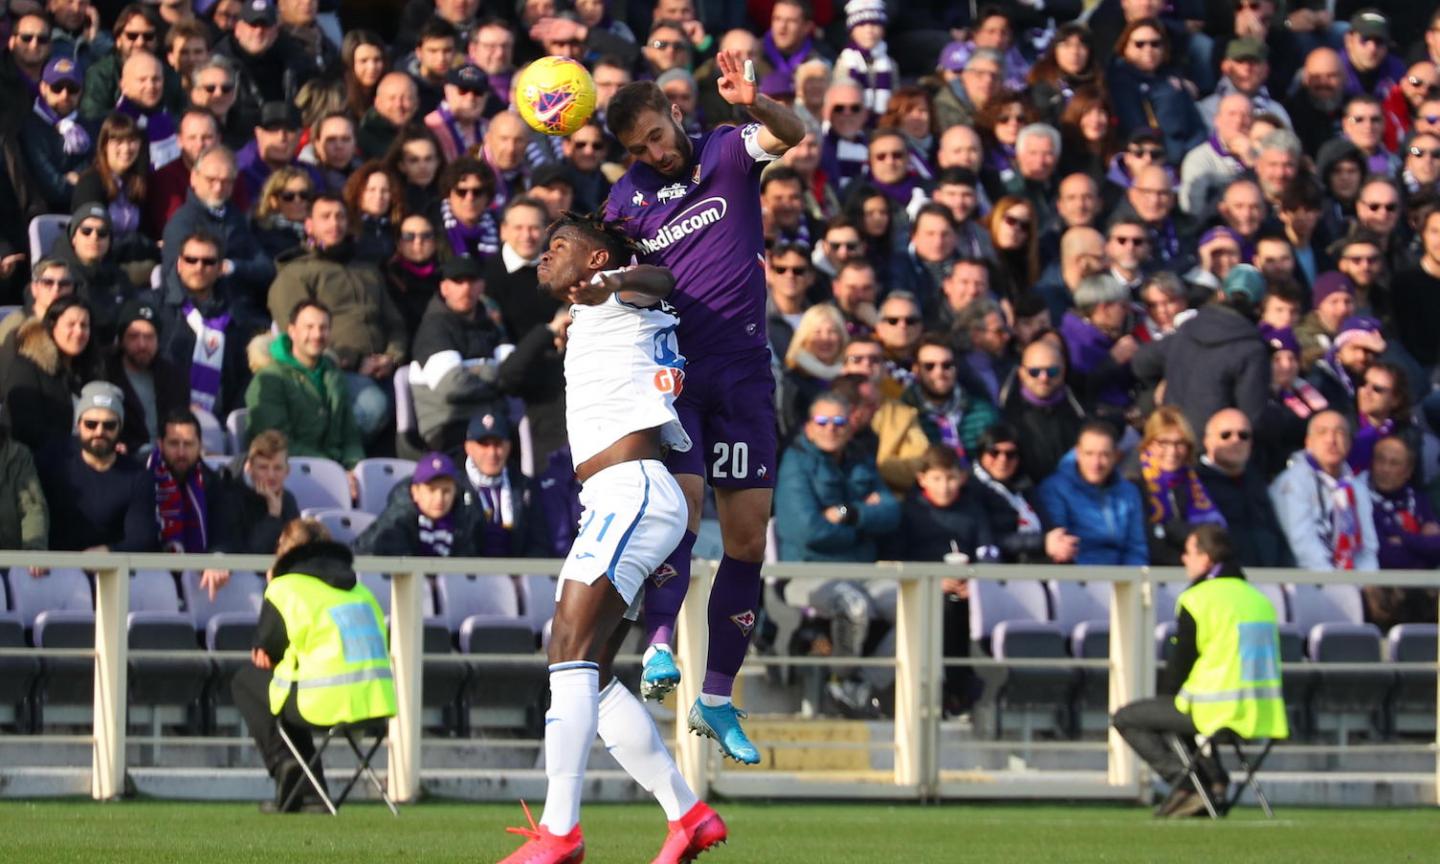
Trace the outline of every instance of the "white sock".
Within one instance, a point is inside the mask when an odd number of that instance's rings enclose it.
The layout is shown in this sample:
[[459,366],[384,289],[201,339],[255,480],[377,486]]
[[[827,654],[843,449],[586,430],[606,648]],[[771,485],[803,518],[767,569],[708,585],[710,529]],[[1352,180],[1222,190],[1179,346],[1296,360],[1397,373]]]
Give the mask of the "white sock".
[[600,695],[598,732],[609,752],[636,782],[653,794],[669,821],[677,821],[699,801],[683,778],[665,746],[651,716],[638,699],[617,679],[613,679]]
[[731,704],[733,699],[729,696],[714,695],[702,692],[699,698],[702,705],[709,707],[718,707]]
[[598,667],[594,663],[579,661],[550,666],[551,706],[546,715],[545,744],[547,787],[545,806],[540,822],[554,834],[567,836],[579,821],[582,790],[588,755],[596,734],[598,719]]

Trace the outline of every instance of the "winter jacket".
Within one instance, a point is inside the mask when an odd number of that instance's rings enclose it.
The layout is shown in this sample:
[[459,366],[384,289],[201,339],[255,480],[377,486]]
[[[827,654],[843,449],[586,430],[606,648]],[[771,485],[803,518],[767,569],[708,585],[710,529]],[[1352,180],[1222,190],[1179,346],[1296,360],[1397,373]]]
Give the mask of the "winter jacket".
[[901,493],[914,484],[919,463],[930,443],[920,422],[918,409],[896,400],[883,400],[869,425],[877,440],[876,448],[872,451],[880,474],[891,489]]
[[354,370],[365,356],[384,353],[397,363],[405,360],[408,339],[403,318],[386,291],[383,276],[374,264],[355,260],[353,245],[347,241],[331,250],[305,249],[281,259],[279,272],[269,292],[268,307],[271,317],[278,322],[288,321],[291,312],[302,299],[313,298],[324,304],[331,312],[331,351],[342,369]]
[[[388,291],[392,300],[404,319],[407,333],[412,336],[416,333],[431,299],[437,295],[440,280],[438,262],[434,259],[427,265],[416,266],[404,261],[398,255],[385,262],[384,269]],[[489,282],[485,290],[490,291]]]
[[[1334,571],[1333,545],[1322,536],[1329,533],[1333,503],[1329,484],[1311,464],[1303,450],[1292,455],[1288,465],[1270,485],[1269,496],[1298,568],[1319,571]],[[1354,474],[1346,464],[1341,466],[1353,489],[1361,546],[1354,552],[1354,569],[1361,572],[1378,570],[1378,549],[1371,496],[1367,492],[1367,476]]]
[[280,516],[271,516],[264,498],[249,485],[243,467],[247,457],[243,453],[236,456],[224,477],[225,506],[220,513],[222,525],[220,532],[229,539],[231,553],[273,555],[284,527],[292,520],[300,517],[300,509],[294,494],[287,489],[282,491],[282,503]]
[[237,99],[230,113],[241,128],[252,129],[258,125],[262,107],[265,102],[280,101],[292,103],[301,86],[315,75],[315,69],[304,49],[290,36],[282,32],[270,48],[260,55],[253,55],[245,51],[232,35],[226,35],[213,46],[213,53],[229,57],[237,67]]
[[[420,541],[420,513],[411,495],[409,482],[395,484],[388,497],[385,509],[379,516],[353,543],[354,552],[363,555],[396,556],[426,556]],[[464,496],[457,495],[449,515],[452,519],[453,543],[448,557],[478,557],[481,553],[482,515],[477,507],[467,502]]]
[[96,471],[84,462],[78,443],[70,443],[59,462],[50,470],[42,470],[41,479],[51,514],[50,549],[57,551],[80,551],[104,544],[113,552],[158,552],[159,536],[156,514],[156,496],[153,476],[144,466],[127,456],[119,454],[108,471]]
[[1430,570],[1440,566],[1440,534],[1425,534],[1422,530],[1424,526],[1438,522],[1426,495],[1409,485],[1390,493],[1383,493],[1366,484],[1371,496],[1378,547],[1378,559],[1381,569],[1399,569]]
[[[200,230],[222,239],[224,246],[224,258],[233,262],[235,268],[228,278],[241,295],[249,299],[263,298],[271,280],[275,278],[275,265],[262,249],[251,231],[247,214],[232,202],[215,212],[196,198],[193,191],[186,191],[186,200],[171,216],[164,229],[162,268],[166,282],[178,284],[176,264],[186,238]],[[288,313],[276,320],[288,321]]]
[[246,391],[245,403],[248,410],[246,432],[248,439],[267,429],[277,429],[287,437],[290,456],[320,456],[334,460],[349,469],[365,456],[361,438],[349,403],[343,373],[328,356],[322,357],[315,370],[306,369],[292,356],[289,336],[279,335],[270,340],[268,351],[271,362],[257,371]]
[[11,422],[13,438],[29,448],[42,472],[60,456],[73,434],[75,422],[73,402],[84,383],[99,376],[99,368],[83,369],[63,360],[59,349],[40,319],[31,318],[21,325],[10,348],[0,360],[0,373],[3,377],[4,412]]
[[60,234],[46,255],[63,260],[76,284],[76,293],[90,306],[92,338],[98,346],[107,347],[116,342],[118,321],[121,307],[138,293],[133,284],[121,269],[113,252],[91,265],[82,264],[75,253],[69,235]]
[[[200,314],[215,317],[229,312],[232,318],[223,331],[225,335],[219,395],[213,412],[222,422],[231,411],[243,407],[244,392],[251,378],[246,351],[249,340],[259,332],[267,329],[266,322],[257,320],[255,310],[228,300],[212,290],[212,299],[197,306]],[[190,300],[189,292],[177,285],[167,285],[160,290],[157,318],[159,329],[158,356],[163,357],[177,368],[185,380],[188,393],[190,371],[194,360],[196,335],[186,318],[185,304]]]
[[1051,475],[1063,457],[1074,447],[1086,415],[1080,404],[1067,386],[1064,391],[1064,397],[1054,405],[1037,405],[1025,400],[1018,382],[1011,386],[1004,398],[1004,419],[1017,429],[1020,455],[1020,471],[1035,485]]
[[942,422],[949,422],[958,416],[959,420],[956,431],[962,445],[967,453],[974,455],[983,432],[1001,418],[999,412],[989,399],[977,392],[973,392],[962,383],[958,383],[947,404],[938,408],[926,400],[917,382],[912,382],[900,396],[900,402],[916,409],[920,426],[930,444],[942,444]]
[[[119,350],[114,350],[106,358],[105,379],[119,387],[123,395],[125,415],[120,432],[120,442],[126,444],[129,453],[137,454],[141,448],[156,441],[164,430],[160,428],[148,429],[144,403],[125,371]],[[189,378],[182,374],[178,367],[157,354],[150,369],[155,401],[155,419],[158,426],[170,412],[187,409],[190,403]]]
[[1060,526],[1080,539],[1080,548],[1074,563],[1104,565],[1145,565],[1149,563],[1142,498],[1139,489],[1116,472],[1101,486],[1092,485],[1081,478],[1073,451],[1062,459],[1055,473],[1040,484],[1038,498],[1039,508],[1048,526]]
[[975,483],[968,480],[961,489],[959,497],[949,507],[941,508],[930,502],[918,488],[911,491],[902,503],[899,529],[888,537],[882,547],[887,560],[940,561],[956,548],[974,561],[985,555],[993,554],[994,541],[989,517]]
[[70,210],[75,185],[63,175],[73,172],[78,175],[86,170],[94,159],[94,150],[98,134],[98,123],[89,123],[76,119],[90,137],[90,146],[82,152],[70,154],[65,152],[64,140],[55,126],[32,109],[21,122],[20,142],[37,188],[51,212],[64,212]]
[[[967,488],[972,487],[990,523],[991,535],[1004,563],[1043,564],[1051,563],[1045,551],[1045,530],[1051,527],[1041,522],[1037,529],[1021,531],[1021,512],[1008,496],[1017,496],[1034,511],[1037,519],[1043,520],[1044,514],[1039,511],[1036,499],[1036,488],[1023,476],[1019,477],[1019,482],[1007,485],[988,477],[981,466],[972,467],[971,479],[967,483]],[[1010,495],[1002,494],[1002,489]]]
[[[566,554],[563,550],[557,554],[552,539],[552,521],[546,512],[544,499],[539,490],[547,481],[542,477],[530,478],[511,466],[504,470],[509,478],[513,500],[512,522],[508,530],[509,549],[501,553],[487,548],[484,539],[484,509],[475,486],[471,483],[467,472],[460,482],[460,496],[464,504],[474,509],[480,521],[480,534],[476,542],[480,550],[477,554],[490,557],[548,558]],[[466,471],[466,462],[457,462],[462,471]]]
[[1137,129],[1149,126],[1160,130],[1163,136],[1169,164],[1179,164],[1190,150],[1197,146],[1207,137],[1208,131],[1191,94],[1183,85],[1180,78],[1164,70],[1157,74],[1145,73],[1117,57],[1107,69],[1106,88],[1116,115],[1119,138],[1124,139]]
[[[452,311],[438,294],[431,299],[414,341],[414,356],[419,375],[412,365],[411,386],[420,435],[428,441],[443,427],[451,424],[464,423],[487,406],[502,398],[495,383],[498,373],[493,361],[496,347],[500,344],[499,330],[480,307],[469,319]],[[487,361],[467,365],[471,361]]]
[[[357,578],[353,568],[353,554],[349,548],[337,542],[327,540],[308,543],[291,550],[276,561],[273,570],[277,576],[294,573],[305,574],[341,591],[349,591],[357,585]],[[253,647],[263,650],[274,663],[278,663],[288,649],[292,636],[287,631],[284,618],[268,598],[262,602],[255,633]],[[295,638],[301,638],[305,634],[295,634]]]
[[[847,449],[840,460],[822,452],[806,438],[798,438],[782,457],[775,495],[776,528],[781,561],[875,562],[880,540],[898,528],[902,508],[882,482],[874,464],[868,458],[857,457],[855,448]],[[854,524],[832,524],[822,514],[828,507],[845,505],[856,513]],[[866,504],[865,499],[873,493],[879,496],[879,504]]]
[[1210,417],[1221,409],[1233,407],[1244,412],[1253,424],[1257,423],[1269,397],[1270,361],[1268,350],[1255,325],[1234,309],[1217,302],[1202,307],[1170,337],[1143,345],[1132,360],[1131,369],[1143,384],[1153,386],[1163,379],[1166,385],[1165,402],[1180,407],[1195,430],[1203,430]]
[[[110,52],[85,69],[84,85],[79,109],[81,117],[94,122],[96,126],[115,110],[116,104],[120,97],[119,87],[122,67],[118,52]],[[178,73],[167,63],[162,63],[163,83],[161,106],[177,119],[186,106],[187,97]]]
[[1294,559],[1269,497],[1265,476],[1253,466],[1248,466],[1239,477],[1232,477],[1219,470],[1203,456],[1196,470],[1207,493],[1224,518],[1236,552],[1236,562],[1245,567],[1293,567]]
[[47,550],[49,537],[49,509],[29,448],[11,438],[8,421],[0,418],[0,549]]

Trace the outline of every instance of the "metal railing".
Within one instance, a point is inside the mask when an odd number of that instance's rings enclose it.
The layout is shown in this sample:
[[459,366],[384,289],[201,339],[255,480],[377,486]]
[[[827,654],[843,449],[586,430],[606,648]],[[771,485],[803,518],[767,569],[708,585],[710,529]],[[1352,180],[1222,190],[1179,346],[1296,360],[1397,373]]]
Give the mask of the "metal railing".
[[[1047,666],[1108,667],[1108,710],[1154,694],[1156,663],[1154,644],[1156,583],[1185,580],[1179,568],[976,565],[955,566],[938,563],[884,562],[876,564],[769,564],[763,571],[768,578],[887,579],[897,583],[893,768],[886,777],[870,773],[848,784],[821,786],[797,773],[723,768],[713,742],[687,733],[685,710],[676,711],[675,750],[680,770],[699,795],[715,791],[732,795],[935,799],[943,797],[1092,797],[1136,799],[1144,792],[1142,764],[1112,729],[1108,733],[1105,783],[1043,776],[998,785],[987,782],[983,772],[967,772],[963,780],[942,777],[940,766],[942,672],[956,661],[942,657],[942,579],[961,577],[995,580],[1108,582],[1111,586],[1109,661],[1045,660]],[[127,660],[145,653],[129,651],[126,636],[130,573],[141,569],[178,570],[226,569],[265,572],[274,559],[264,556],[0,552],[0,568],[76,568],[94,572],[95,627],[91,797],[112,800],[123,792],[126,767]],[[387,774],[390,796],[403,803],[420,797],[423,591],[427,574],[558,574],[561,561],[529,559],[386,558],[361,556],[355,559],[355,570],[391,574],[391,651],[398,710],[390,725]],[[696,560],[692,569],[692,584],[677,627],[676,657],[686,673],[677,692],[677,705],[687,706],[699,696],[708,640],[707,599],[719,563]],[[1440,588],[1440,572],[1390,571],[1371,574],[1321,573],[1297,570],[1252,570],[1246,576],[1257,583],[1354,584],[1361,575],[1375,584],[1425,588]],[[808,665],[809,658],[751,657],[756,665]],[[1385,669],[1404,667],[1440,671],[1436,664],[1386,664]],[[43,653],[87,656],[93,652],[70,650]],[[1437,759],[1435,782],[1440,791],[1440,763]]]

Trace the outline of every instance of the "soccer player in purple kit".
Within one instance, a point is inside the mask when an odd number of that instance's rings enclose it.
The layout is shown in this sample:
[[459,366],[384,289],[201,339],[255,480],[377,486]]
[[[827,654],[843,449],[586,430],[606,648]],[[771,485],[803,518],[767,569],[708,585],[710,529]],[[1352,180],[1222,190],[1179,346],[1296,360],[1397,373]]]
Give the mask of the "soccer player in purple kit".
[[677,279],[671,300],[682,316],[677,338],[687,358],[686,382],[676,402],[677,412],[695,447],[666,461],[684,491],[690,519],[683,540],[646,586],[644,608],[648,640],[641,692],[654,699],[674,688],[681,677],[668,647],[674,622],[686,593],[706,481],[715,489],[724,553],[708,603],[709,647],[702,694],[687,715],[691,731],[716,739],[724,755],[748,764],[758,763],[760,754],[744,733],[731,695],[754,628],[777,462],[774,386],[765,323],[766,296],[759,181],[764,166],[804,139],[804,123],[789,109],[758,92],[752,63],[740,52],[721,52],[716,59],[721,72],[718,91],[728,103],[745,107],[755,122],[736,127],[721,127],[693,138],[684,135],[681,112],[652,81],[635,82],[619,89],[607,106],[607,125],[635,162],[612,189],[603,214],[636,240],[645,263],[668,267]]

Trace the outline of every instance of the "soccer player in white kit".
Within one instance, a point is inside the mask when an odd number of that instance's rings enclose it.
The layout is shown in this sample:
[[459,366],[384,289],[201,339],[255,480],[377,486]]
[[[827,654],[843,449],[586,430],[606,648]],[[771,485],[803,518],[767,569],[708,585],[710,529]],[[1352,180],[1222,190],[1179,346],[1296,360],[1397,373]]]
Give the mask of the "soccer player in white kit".
[[686,528],[687,509],[681,489],[662,461],[666,452],[692,446],[672,406],[683,381],[684,359],[676,348],[677,317],[665,299],[675,284],[669,269],[647,266],[622,266],[633,260],[634,245],[622,232],[601,220],[566,213],[551,227],[549,243],[537,269],[541,289],[572,305],[565,360],[567,429],[583,508],[581,527],[560,574],[549,652],[551,706],[545,718],[547,796],[540,824],[512,830],[529,840],[500,864],[571,864],[585,858],[579,813],[587,757],[597,732],[620,765],[657,798],[669,820],[669,833],[655,864],[688,861],[726,839],[725,823],[685,784],[646,709],[610,672],[629,620],[636,615],[645,578],[674,550]]

